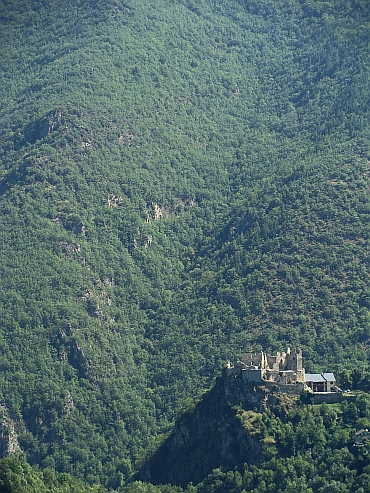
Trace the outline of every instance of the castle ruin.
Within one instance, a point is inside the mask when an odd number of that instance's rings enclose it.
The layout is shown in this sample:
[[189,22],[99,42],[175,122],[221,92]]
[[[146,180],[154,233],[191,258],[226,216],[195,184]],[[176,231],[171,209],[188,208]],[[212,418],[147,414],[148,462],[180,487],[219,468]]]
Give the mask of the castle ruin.
[[306,374],[302,364],[302,353],[300,349],[292,349],[288,348],[286,352],[278,352],[274,357],[262,352],[255,354],[247,353],[243,353],[241,359],[233,365],[228,362],[225,373],[230,385],[235,379],[258,386],[262,384],[263,388],[272,390],[277,386],[280,392],[292,395],[299,395],[304,390],[312,394],[313,404],[318,404],[324,402],[330,403],[341,402],[343,398],[343,394],[340,388],[337,387],[334,373]]
[[229,361],[226,370],[226,375],[231,376],[241,373],[242,379],[248,382],[260,383],[263,382],[269,382],[285,386],[288,385],[298,385],[300,387],[305,385],[305,371],[302,365],[302,353],[300,349],[292,349],[288,348],[286,352],[278,352],[274,357],[262,352],[256,354],[248,353],[243,353],[241,360],[238,360],[232,367]]

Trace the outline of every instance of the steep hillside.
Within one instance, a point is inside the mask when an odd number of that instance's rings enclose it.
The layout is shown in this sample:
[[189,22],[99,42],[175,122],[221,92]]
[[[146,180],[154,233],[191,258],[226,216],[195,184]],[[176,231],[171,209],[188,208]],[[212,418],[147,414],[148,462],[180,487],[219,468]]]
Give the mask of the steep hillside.
[[[236,194],[235,203],[227,220],[219,229],[217,240],[200,253],[197,267],[190,270],[185,286],[195,286],[194,312],[197,306],[202,306],[198,316],[209,323],[216,332],[220,323],[211,321],[210,313],[216,315],[221,310],[227,313],[227,323],[223,333],[224,337],[234,341],[234,347],[239,348],[238,342],[250,347],[258,342],[264,347],[280,348],[285,341],[304,347],[306,364],[312,370],[324,366],[337,368],[339,363],[357,360],[356,365],[364,370],[368,364],[366,353],[369,337],[369,260],[367,249],[369,238],[369,162],[365,159],[348,160],[340,156],[316,156],[314,165],[307,164],[290,173],[282,174],[277,178],[263,180],[260,186],[248,191],[244,189]],[[234,327],[241,323],[248,328],[242,339],[235,339]]]
[[[140,476],[155,483],[179,485],[193,492],[243,492],[260,493],[274,491],[281,493],[294,492],[365,492],[370,478],[369,444],[366,440],[355,442],[355,430],[369,422],[369,395],[361,392],[348,396],[339,404],[329,405],[325,403],[320,405],[303,404],[304,396],[286,394],[276,385],[268,388],[264,385],[248,384],[241,378],[233,378],[223,375],[209,392],[204,395],[195,406],[179,418],[171,434],[140,472]],[[135,483],[131,486],[134,492]]]
[[196,406],[184,413],[177,422],[171,435],[159,448],[143,467],[139,474],[142,479],[157,484],[179,484],[185,487],[190,483],[198,484],[216,468],[221,467],[225,470],[233,470],[237,467],[242,468],[245,462],[251,465],[263,462],[262,443],[259,431],[259,415],[253,411],[248,414],[248,426],[243,427],[243,423],[236,410],[226,398],[225,393],[225,382],[220,377],[210,392],[206,393]]
[[123,485],[171,428],[177,414],[216,378],[227,360],[243,346],[275,350],[289,341],[306,351],[309,370],[326,361],[342,366],[367,368],[369,329],[368,244],[369,132],[369,11],[366,0],[197,1],[180,0],[92,1],[1,0],[0,5],[0,215],[0,315],[0,383],[4,454],[21,450],[31,463],[52,467],[113,488]]

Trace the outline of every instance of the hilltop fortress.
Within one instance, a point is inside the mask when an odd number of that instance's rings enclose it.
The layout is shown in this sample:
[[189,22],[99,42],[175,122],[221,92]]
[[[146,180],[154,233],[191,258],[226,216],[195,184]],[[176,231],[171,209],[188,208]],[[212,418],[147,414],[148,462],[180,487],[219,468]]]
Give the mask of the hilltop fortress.
[[342,391],[336,385],[334,373],[306,374],[302,364],[302,351],[299,349],[292,349],[288,348],[286,352],[278,352],[274,357],[262,352],[255,354],[247,353],[243,353],[241,359],[236,361],[232,366],[229,361],[226,368],[226,376],[231,384],[231,380],[236,379],[246,383],[251,383],[257,385],[262,384],[267,389],[272,389],[277,387],[282,392],[289,394],[299,394],[304,390],[312,393],[314,398],[314,403],[327,402],[340,402],[342,398]]
[[255,354],[247,353],[243,353],[241,361],[237,361],[232,367],[229,362],[226,369],[227,376],[235,375],[241,373],[243,380],[256,383],[267,382],[273,382],[280,385],[288,385],[301,384],[302,390],[305,383],[305,371],[302,365],[302,353],[300,349],[292,349],[288,348],[286,352],[278,353],[274,356],[270,356],[262,352]]

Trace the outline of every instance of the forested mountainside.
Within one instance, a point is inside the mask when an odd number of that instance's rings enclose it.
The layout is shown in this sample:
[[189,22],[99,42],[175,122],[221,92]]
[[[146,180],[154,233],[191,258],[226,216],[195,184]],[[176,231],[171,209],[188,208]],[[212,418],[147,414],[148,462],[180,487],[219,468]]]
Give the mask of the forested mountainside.
[[[171,434],[140,471],[140,476],[155,483],[182,485],[186,492],[198,493],[221,492],[243,493],[247,491],[253,493],[282,492],[321,493],[328,492],[343,493],[369,491],[370,479],[369,441],[360,439],[362,432],[368,437],[368,429],[356,434],[356,429],[369,424],[369,394],[362,392],[345,396],[340,404],[311,405],[309,396],[293,396],[280,391],[278,387],[268,389],[264,386],[257,386],[224,376],[191,408],[179,418]],[[136,490],[137,482],[124,491]],[[269,403],[266,409],[266,398]]]
[[220,374],[222,367],[243,348],[275,350],[290,344],[302,348],[307,371],[349,368],[367,372],[370,335],[369,300],[369,64],[370,12],[367,0],[218,0],[193,2],[189,0],[75,0],[0,0],[0,188],[1,240],[0,408],[3,432],[1,455],[22,453],[30,462],[113,488],[121,487],[157,447],[181,411]]

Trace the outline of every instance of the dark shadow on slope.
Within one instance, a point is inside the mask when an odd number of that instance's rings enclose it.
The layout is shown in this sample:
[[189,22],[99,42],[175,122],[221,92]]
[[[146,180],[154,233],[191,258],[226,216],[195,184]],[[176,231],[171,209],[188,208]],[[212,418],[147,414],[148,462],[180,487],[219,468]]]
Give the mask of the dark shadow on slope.
[[46,137],[59,128],[63,121],[63,114],[62,109],[58,108],[51,111],[45,116],[34,121],[30,123],[25,127],[23,131],[23,135],[18,136],[14,141],[14,149],[17,150],[28,144],[33,144],[38,141]]
[[[44,117],[32,122],[25,127],[22,133],[14,141],[14,149],[17,151],[29,144],[33,144],[43,139],[55,131],[62,125],[64,118],[62,110],[58,108],[50,112]],[[2,195],[17,183],[24,183],[28,170],[33,164],[31,160],[27,159],[19,167],[11,169],[0,182],[0,195]]]
[[2,180],[0,180],[0,196],[5,194],[11,187],[18,183],[24,183],[25,177],[27,173],[27,169],[33,165],[31,161],[25,160],[21,166],[8,172]]
[[155,484],[169,484],[185,486],[190,482],[196,484],[204,479],[216,468],[220,467],[225,471],[243,467],[244,463],[256,464],[262,462],[262,446],[258,435],[252,435],[243,427],[235,409],[226,401],[225,396],[224,379],[220,378],[215,385],[192,410],[185,413],[177,422],[171,435],[139,471],[137,479],[148,481]]

